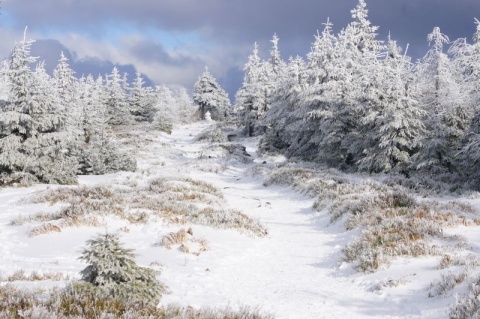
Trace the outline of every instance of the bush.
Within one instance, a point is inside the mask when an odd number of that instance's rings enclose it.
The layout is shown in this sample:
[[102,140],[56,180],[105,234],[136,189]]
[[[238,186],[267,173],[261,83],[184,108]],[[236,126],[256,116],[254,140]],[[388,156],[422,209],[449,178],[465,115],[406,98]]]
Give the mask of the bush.
[[204,130],[197,136],[193,139],[197,142],[221,143],[223,143],[227,142],[227,139],[223,131],[222,126],[217,124],[218,125],[213,125],[209,127]]
[[119,299],[134,302],[150,304],[157,304],[165,290],[164,285],[157,281],[153,270],[136,265],[132,251],[121,246],[119,239],[117,235],[109,234],[101,235],[94,239],[87,241],[87,247],[83,251],[80,259],[89,264],[85,269],[81,271],[82,280],[98,288],[93,288],[96,292],[114,296]]
[[462,296],[458,297],[454,305],[450,307],[449,318],[452,319],[475,319],[480,318],[480,290],[479,281],[475,282],[477,283],[473,283],[468,293]]

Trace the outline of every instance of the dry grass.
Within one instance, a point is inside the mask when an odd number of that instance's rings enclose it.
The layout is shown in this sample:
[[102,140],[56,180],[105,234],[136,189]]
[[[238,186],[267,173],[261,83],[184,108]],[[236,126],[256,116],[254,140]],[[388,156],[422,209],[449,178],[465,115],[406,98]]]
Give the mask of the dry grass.
[[445,269],[454,266],[464,266],[467,271],[469,271],[478,268],[480,265],[480,261],[479,257],[475,256],[476,255],[469,254],[465,256],[461,255],[456,255],[447,254],[443,255],[439,263],[438,268],[441,269]]
[[172,232],[164,236],[158,245],[165,247],[167,249],[171,249],[176,245],[179,249],[181,251],[188,254],[198,255],[209,250],[209,246],[208,241],[194,237],[192,227],[187,230],[182,228],[177,232]]
[[[351,241],[344,250],[346,260],[354,263],[357,268],[362,271],[374,271],[384,266],[388,266],[392,258],[398,256],[410,256],[415,257],[429,255],[442,255],[451,241],[458,242],[456,238],[443,236],[443,229],[447,227],[464,226],[477,226],[480,220],[469,216],[473,208],[452,203],[444,204],[433,202],[418,204],[409,200],[395,201],[385,199],[392,196],[381,194],[378,198],[358,206],[354,212],[350,212],[350,216],[345,224],[348,229],[361,228],[362,232]],[[445,247],[429,244],[433,238],[444,240]],[[402,195],[397,198],[406,198]],[[466,209],[467,213],[461,210]]]
[[[340,221],[344,222],[346,230],[356,230],[358,234],[344,248],[344,260],[352,263],[358,270],[366,272],[375,271],[390,264],[391,260],[398,256],[410,256],[441,255],[450,250],[465,248],[465,239],[460,236],[444,236],[443,231],[446,227],[467,226],[479,226],[480,222],[476,209],[465,203],[457,202],[445,203],[419,201],[405,189],[399,186],[386,184],[361,178],[356,179],[330,169],[323,169],[304,163],[287,163],[266,173],[264,185],[279,184],[292,186],[296,191],[315,197],[313,209],[328,214],[332,223]],[[435,240],[437,244],[431,244]]]
[[69,275],[65,275],[59,272],[54,272],[48,271],[44,272],[34,271],[30,273],[26,273],[25,271],[20,269],[9,275],[5,277],[0,277],[0,281],[3,282],[27,281],[44,281],[48,280],[55,281],[65,281],[73,279]]
[[64,228],[85,226],[96,227],[101,227],[105,225],[105,217],[112,216],[124,221],[128,224],[148,224],[152,218],[157,217],[175,223],[183,224],[190,223],[211,226],[217,228],[233,228],[253,235],[262,236],[266,235],[266,230],[259,222],[252,219],[240,212],[226,209],[226,203],[220,190],[208,183],[188,178],[162,178],[152,178],[146,185],[140,186],[130,180],[127,185],[118,185],[114,187],[101,186],[69,188],[57,188],[36,193],[31,199],[31,203],[47,203],[51,205],[60,204],[61,208],[55,213],[37,213],[31,216],[17,218],[11,221],[11,225],[35,224],[29,233],[30,237],[56,232],[61,232]]
[[212,309],[202,309],[198,310],[191,307],[181,307],[174,305],[163,306],[159,308],[151,305],[139,305],[107,296],[98,296],[93,291],[77,289],[54,290],[41,296],[29,291],[19,289],[11,285],[0,286],[0,319],[21,319],[25,318],[52,319],[96,319],[100,318],[109,319],[150,319],[154,318],[159,319],[274,319],[272,315],[262,313],[258,310],[245,308],[235,311],[228,308]]

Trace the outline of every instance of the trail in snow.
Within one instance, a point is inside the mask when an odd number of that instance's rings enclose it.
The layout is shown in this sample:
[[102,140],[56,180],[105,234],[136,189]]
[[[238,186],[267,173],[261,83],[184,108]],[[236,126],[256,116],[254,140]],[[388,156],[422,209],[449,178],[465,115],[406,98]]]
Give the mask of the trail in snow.
[[[166,266],[165,277],[178,277],[177,286],[172,288],[173,294],[165,298],[165,302],[175,302],[197,306],[227,304],[256,306],[273,313],[279,318],[424,318],[430,310],[438,317],[437,311],[428,307],[402,303],[399,299],[368,292],[361,285],[355,284],[360,275],[343,274],[339,269],[338,265],[341,249],[345,243],[342,227],[328,224],[328,218],[316,215],[312,209],[312,199],[293,192],[290,188],[277,186],[263,187],[261,179],[244,176],[248,166],[239,163],[220,173],[207,173],[199,171],[190,171],[189,175],[197,179],[208,181],[222,190],[230,205],[241,210],[249,215],[260,219],[270,230],[267,238],[244,238],[236,235],[233,240],[225,241],[219,238],[212,243],[212,252],[197,260],[198,266],[193,274],[182,274],[182,268]],[[192,143],[191,133],[185,129],[173,131],[174,145],[185,153],[185,157],[194,159],[200,146]],[[179,295],[174,292],[176,287],[184,293]],[[256,149],[251,145],[247,145],[250,153]]]

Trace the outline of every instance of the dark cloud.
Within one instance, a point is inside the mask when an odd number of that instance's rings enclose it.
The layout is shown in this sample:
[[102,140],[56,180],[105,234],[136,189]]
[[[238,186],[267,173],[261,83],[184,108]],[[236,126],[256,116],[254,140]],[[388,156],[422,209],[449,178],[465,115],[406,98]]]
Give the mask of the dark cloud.
[[239,87],[241,87],[243,80],[244,75],[242,69],[235,67],[228,69],[224,76],[221,77],[217,79],[219,84],[220,84],[229,95],[230,100],[233,102],[235,98],[235,94]]
[[[197,46],[203,48],[211,46],[223,51],[214,57],[223,68],[222,79],[230,74],[235,80],[225,80],[228,86],[241,82],[241,72],[235,71],[245,62],[254,42],[258,42],[265,58],[270,48],[269,40],[275,32],[280,38],[280,47],[283,57],[305,55],[309,50],[315,33],[323,28],[322,24],[329,16],[337,33],[351,21],[350,11],[357,4],[358,0],[245,0],[241,1],[221,0],[144,0],[140,1],[122,0],[84,0],[80,1],[62,0],[3,0],[3,8],[20,29],[29,24],[30,29],[60,32],[75,32],[99,39],[108,40],[113,28],[119,33],[156,29],[173,35],[185,32],[198,36]],[[367,0],[372,24],[380,26],[379,35],[381,39],[386,39],[388,32],[404,48],[409,44],[409,53],[414,59],[421,58],[428,48],[427,35],[436,25],[453,40],[462,37],[470,38],[475,30],[474,19],[476,14],[480,19],[480,0]],[[155,62],[180,68],[186,66],[193,68],[206,63],[198,57],[194,44],[176,55],[164,48],[168,45],[159,39],[146,40],[124,45],[126,50],[146,63]],[[191,76],[191,87],[198,74]],[[230,96],[234,89],[229,89]],[[101,64],[94,61],[93,65]]]

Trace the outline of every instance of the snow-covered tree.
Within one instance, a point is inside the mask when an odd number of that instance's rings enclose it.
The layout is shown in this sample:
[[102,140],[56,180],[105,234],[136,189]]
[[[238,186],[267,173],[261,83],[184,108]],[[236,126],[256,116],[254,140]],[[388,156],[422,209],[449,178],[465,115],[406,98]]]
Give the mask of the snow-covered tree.
[[376,39],[378,27],[372,26],[368,18],[368,11],[364,0],[360,0],[356,8],[351,11],[353,21],[342,30],[335,41],[325,32],[327,53],[330,41],[334,41],[335,45],[333,51],[326,55],[325,73],[328,77],[322,86],[320,101],[311,98],[311,104],[319,106],[309,114],[314,119],[319,119],[322,137],[318,138],[319,144],[319,159],[333,165],[352,167],[363,157],[364,140],[360,133],[363,118],[372,106],[371,100],[378,98],[377,94],[379,84],[376,80],[376,72],[380,71],[378,59],[382,52],[383,48],[382,42]]
[[68,60],[62,51],[60,57],[60,58],[56,67],[53,72],[53,79],[55,87],[57,91],[61,106],[68,115],[67,122],[67,128],[70,130],[74,129],[78,121],[77,121],[80,111],[76,102],[76,84],[77,80],[74,75],[76,73],[69,67]]
[[111,73],[108,77],[107,83],[108,91],[108,96],[107,105],[108,113],[110,118],[109,123],[113,125],[127,124],[131,122],[132,117],[130,113],[130,109],[127,97],[125,90],[125,83],[124,79],[120,75],[118,70],[115,66]]
[[279,48],[279,38],[275,33],[271,41],[272,43],[272,48],[270,52],[269,67],[270,65],[270,81],[275,83],[281,80],[286,70],[286,63],[282,60]]
[[295,140],[290,148],[289,154],[297,156],[305,156],[313,159],[320,160],[318,156],[324,153],[319,146],[325,136],[325,132],[322,128],[322,123],[329,123],[332,113],[332,99],[328,94],[333,94],[340,87],[336,81],[336,73],[335,68],[338,62],[338,48],[336,47],[337,39],[332,33],[332,24],[328,19],[321,34],[316,35],[311,50],[308,54],[308,60],[305,71],[305,80],[306,84],[301,95],[301,99],[298,104],[301,105],[301,111],[305,120],[299,131],[299,137]]
[[156,128],[162,131],[166,132],[170,134],[172,131],[175,120],[175,99],[172,91],[167,86],[163,85],[164,86],[157,86],[155,90],[155,114],[153,123]]
[[460,150],[460,142],[464,136],[471,118],[471,112],[464,102],[464,97],[461,93],[459,82],[454,72],[452,62],[447,54],[443,52],[444,45],[450,42],[448,37],[442,33],[437,26],[428,36],[428,41],[433,45],[417,67],[422,99],[421,103],[426,113],[424,121],[427,133],[421,141],[419,152],[415,157],[415,166],[420,169],[427,169],[436,172],[454,172],[456,164],[455,154]]
[[198,105],[201,118],[205,120],[205,113],[209,111],[213,120],[218,121],[222,121],[228,118],[231,112],[231,104],[227,94],[221,87],[213,76],[209,72],[207,68],[194,85],[194,92],[193,96],[194,102]]
[[456,72],[462,75],[461,87],[462,91],[462,95],[465,99],[464,104],[468,105],[472,111],[472,118],[469,124],[461,151],[458,155],[459,163],[465,174],[475,181],[478,187],[478,182],[480,177],[478,171],[477,166],[480,160],[480,22],[475,18],[476,27],[476,31],[473,36],[473,43],[469,44],[463,39],[456,41],[451,50],[455,56],[454,64]]
[[89,76],[80,83],[80,93],[79,103],[82,109],[81,117],[82,131],[82,137],[79,143],[77,151],[77,156],[81,165],[80,170],[81,174],[102,174],[111,173],[119,171],[134,171],[136,168],[136,163],[133,156],[119,150],[110,128],[109,122],[108,105],[104,102],[108,101],[108,96],[103,84],[103,80],[100,76],[95,82],[92,76]]
[[187,124],[192,122],[198,118],[195,117],[196,109],[195,104],[185,88],[180,87],[173,89],[173,93],[175,101],[175,108],[178,114],[176,123],[183,124]]
[[359,163],[360,169],[372,172],[387,172],[395,168],[406,170],[410,164],[410,158],[417,146],[416,144],[425,133],[422,121],[425,113],[419,106],[418,97],[418,91],[413,80],[413,67],[408,57],[402,54],[401,50],[393,40],[389,39],[387,55],[381,64],[382,68],[377,72],[378,94],[376,100],[370,100],[374,105],[365,114],[362,127],[367,130],[361,132],[366,146],[363,152],[365,157]]
[[129,99],[131,112],[134,117],[136,121],[146,121],[150,122],[153,121],[154,113],[155,113],[154,106],[154,97],[151,91],[144,87],[145,83],[140,73],[137,71],[135,80],[132,87],[130,97]]
[[235,98],[235,110],[239,118],[240,125],[244,127],[246,137],[247,136],[253,136],[255,131],[255,125],[259,118],[259,110],[262,109],[265,103],[265,93],[262,86],[262,80],[265,76],[265,70],[258,54],[258,46],[256,42],[253,51],[244,67],[244,80],[241,88],[237,92]]
[[63,130],[65,121],[65,114],[61,112],[58,95],[41,63],[37,68],[34,74],[29,65],[35,62],[36,58],[30,56],[30,48],[33,41],[27,39],[25,34],[23,40],[15,46],[9,64],[7,74],[10,84],[10,92],[8,104],[0,113],[0,179],[3,184],[24,179],[49,183],[74,183],[76,179],[77,163],[75,158],[69,156],[68,147],[69,139]]
[[301,103],[306,84],[305,61],[300,57],[291,58],[288,64],[286,73],[281,81],[277,85],[276,90],[272,95],[272,106],[268,112],[264,121],[267,126],[266,133],[261,143],[261,149],[265,151],[276,151],[289,152],[291,155],[298,150],[297,145],[306,133],[304,118],[305,114],[301,107]]
[[156,305],[165,291],[165,287],[156,279],[155,272],[148,268],[138,266],[135,261],[133,251],[123,247],[118,236],[113,234],[106,234],[87,241],[87,247],[82,251],[82,255],[79,259],[87,263],[87,267],[81,271],[82,280],[99,288],[101,292],[112,297],[132,302],[136,302]]

